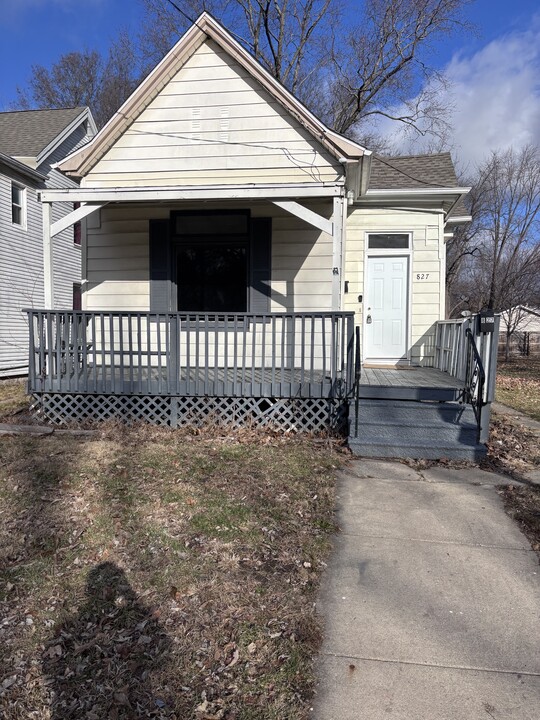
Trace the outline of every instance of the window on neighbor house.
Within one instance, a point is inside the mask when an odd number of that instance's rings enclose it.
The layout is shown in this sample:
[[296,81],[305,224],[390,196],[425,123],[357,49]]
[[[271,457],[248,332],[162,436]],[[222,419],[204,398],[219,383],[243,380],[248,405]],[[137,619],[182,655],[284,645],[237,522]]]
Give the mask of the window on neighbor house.
[[[73,224],[73,240],[74,244],[80,246],[81,244],[81,222],[79,221]],[[73,210],[77,210],[80,206],[80,202],[73,202]]]
[[368,238],[368,249],[380,249],[384,250],[395,249],[409,249],[409,233],[369,233]]
[[26,228],[26,189],[22,186],[12,181],[11,189],[12,223]]
[[80,283],[73,283],[73,301],[72,303],[74,311],[80,311],[82,308],[82,292]]

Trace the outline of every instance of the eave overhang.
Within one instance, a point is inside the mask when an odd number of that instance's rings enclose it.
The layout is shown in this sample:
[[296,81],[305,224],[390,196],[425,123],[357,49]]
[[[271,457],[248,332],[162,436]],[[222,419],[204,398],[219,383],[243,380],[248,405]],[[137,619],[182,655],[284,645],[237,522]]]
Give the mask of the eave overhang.
[[43,182],[47,179],[46,176],[29,167],[28,165],[16,159],[2,153],[0,153],[0,164],[3,164],[13,170],[39,183]]

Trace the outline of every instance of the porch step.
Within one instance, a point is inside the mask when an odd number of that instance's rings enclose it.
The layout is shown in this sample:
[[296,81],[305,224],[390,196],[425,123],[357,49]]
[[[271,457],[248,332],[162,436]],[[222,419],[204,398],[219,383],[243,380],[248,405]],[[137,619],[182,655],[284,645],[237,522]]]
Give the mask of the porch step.
[[449,386],[441,387],[421,387],[390,385],[386,386],[382,385],[360,385],[359,392],[359,398],[364,399],[396,400],[411,401],[430,401],[449,402],[456,401],[460,398],[462,391],[462,387],[453,387]]
[[349,415],[350,425],[349,446],[354,454],[369,457],[389,457],[435,459],[446,458],[477,461],[485,454],[486,448],[476,442],[477,436],[477,426],[472,408],[455,402],[430,402],[387,400],[361,400],[359,404],[358,433],[356,437],[355,406],[351,403]]

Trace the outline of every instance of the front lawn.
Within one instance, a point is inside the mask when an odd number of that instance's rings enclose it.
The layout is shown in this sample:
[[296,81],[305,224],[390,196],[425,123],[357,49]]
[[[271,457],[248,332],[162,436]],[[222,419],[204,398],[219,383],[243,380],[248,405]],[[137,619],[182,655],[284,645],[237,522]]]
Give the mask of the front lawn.
[[528,415],[534,419],[540,421],[540,358],[536,357],[514,358],[507,362],[499,362],[497,372],[496,399],[500,402]]
[[334,475],[344,456],[327,440],[272,437],[247,432],[215,438],[209,432],[193,435],[147,427],[132,429],[112,426],[96,438],[15,436],[0,438],[0,716],[6,719],[99,720],[120,718],[235,719],[307,719],[313,684],[312,660],[321,639],[313,604],[333,531]]

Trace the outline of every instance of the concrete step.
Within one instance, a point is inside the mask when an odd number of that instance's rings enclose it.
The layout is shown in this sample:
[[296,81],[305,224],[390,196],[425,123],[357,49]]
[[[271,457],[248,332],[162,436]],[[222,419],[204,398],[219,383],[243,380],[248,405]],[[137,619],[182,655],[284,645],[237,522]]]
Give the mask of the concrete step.
[[486,454],[486,446],[478,444],[470,445],[465,445],[458,443],[447,445],[440,444],[435,446],[421,445],[407,445],[383,443],[362,443],[349,439],[349,447],[354,455],[363,457],[382,458],[425,459],[439,460],[443,458],[479,462]]
[[[449,424],[467,424],[476,425],[474,413],[471,407],[456,403],[432,403],[418,402],[360,401],[358,406],[359,420],[362,424],[371,423],[377,423],[407,425],[418,427],[430,427]],[[354,419],[356,411],[354,403],[350,407],[349,418]]]
[[454,424],[436,425],[432,427],[426,425],[421,427],[396,424],[387,424],[381,423],[365,424],[358,422],[358,440],[364,442],[387,442],[391,444],[410,445],[422,444],[430,445],[458,443],[476,443],[477,427],[469,424],[464,425]]
[[412,400],[413,401],[432,400],[448,402],[458,400],[462,392],[462,387],[418,387],[396,386],[387,387],[381,386],[361,385],[359,389],[359,397],[362,399]]
[[354,454],[367,457],[391,457],[432,459],[447,458],[477,461],[486,454],[485,446],[477,444],[477,424],[471,407],[454,402],[422,402],[414,401],[365,399],[359,401],[358,412],[358,433],[356,437],[355,403],[350,403],[349,424],[350,429],[349,446]]

